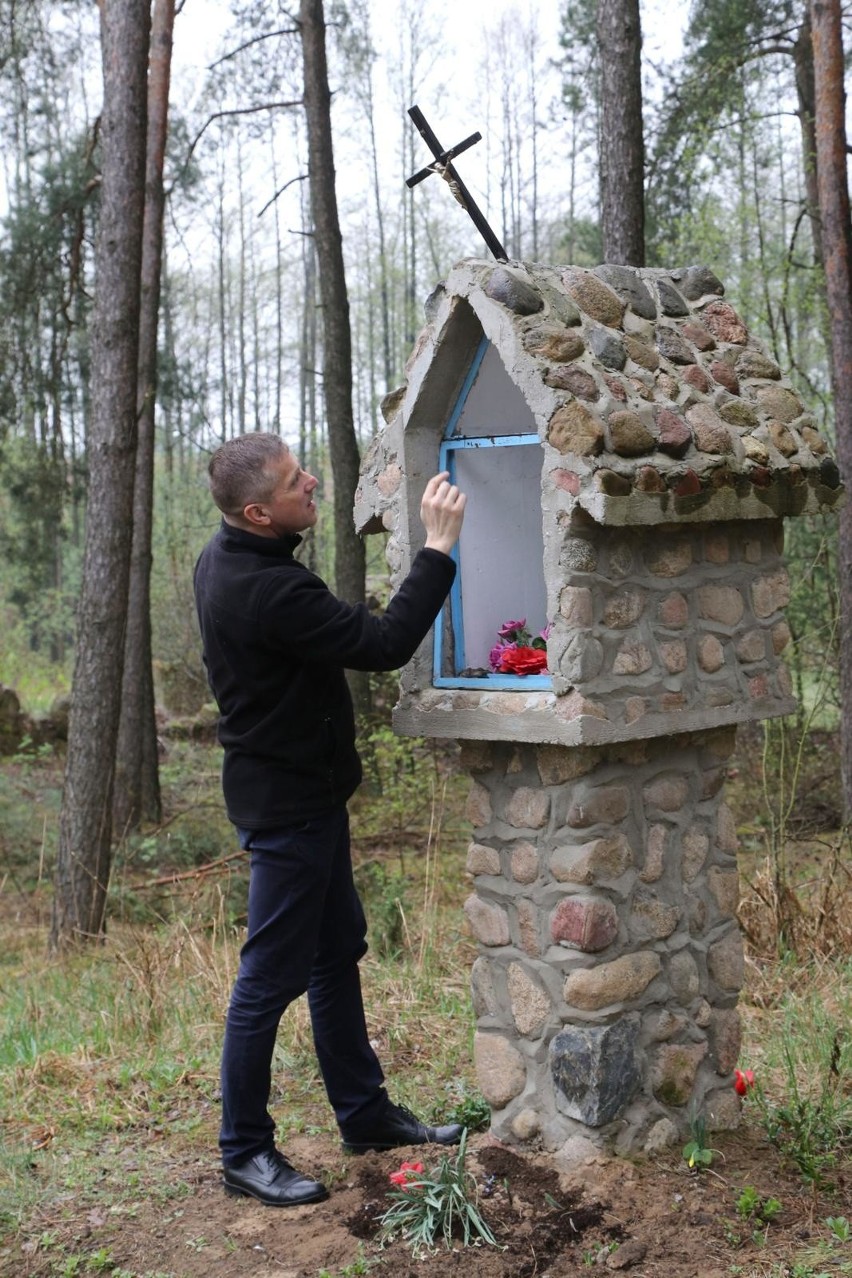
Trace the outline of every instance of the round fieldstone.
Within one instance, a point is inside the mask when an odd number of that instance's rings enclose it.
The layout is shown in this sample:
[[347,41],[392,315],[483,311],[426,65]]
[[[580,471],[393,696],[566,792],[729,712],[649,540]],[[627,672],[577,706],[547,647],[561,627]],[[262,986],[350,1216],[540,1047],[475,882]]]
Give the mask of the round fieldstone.
[[587,628],[592,625],[594,614],[594,604],[592,591],[586,587],[565,586],[560,594],[559,607],[560,615],[571,626],[577,628]]
[[477,1017],[497,1015],[500,1009],[500,1004],[495,990],[491,963],[485,958],[480,956],[474,962],[471,972],[471,993],[474,1010]]
[[476,939],[483,945],[489,947],[498,947],[509,944],[510,939],[508,919],[505,911],[500,907],[485,900],[473,893],[465,902],[463,907]]
[[632,851],[626,838],[622,833],[610,838],[599,838],[578,846],[571,845],[558,847],[552,854],[550,860],[551,873],[558,882],[568,882],[590,885],[615,880],[625,873],[632,863]]
[[500,857],[497,850],[479,843],[473,842],[469,845],[466,864],[467,872],[473,875],[499,875],[501,871]]
[[690,364],[684,371],[683,377],[685,382],[700,392],[706,394],[710,389],[710,379],[703,369],[694,364]]
[[603,622],[609,629],[625,629],[635,624],[643,613],[645,602],[645,596],[644,592],[636,588],[631,587],[620,590],[609,597],[604,604],[603,615]]
[[569,896],[560,901],[551,917],[550,932],[553,943],[578,949],[584,952],[596,953],[608,947],[618,934],[618,914],[612,902],[604,898],[596,897]]
[[540,1121],[538,1113],[530,1108],[524,1108],[512,1118],[510,1125],[513,1136],[522,1143],[526,1143],[534,1139],[540,1131]]
[[655,1097],[664,1104],[680,1107],[687,1105],[691,1098],[698,1069],[707,1052],[707,1043],[694,1044],[667,1044],[658,1049],[651,1073],[651,1084]]
[[524,347],[530,353],[549,363],[568,363],[577,359],[585,349],[585,345],[579,334],[565,329],[551,329],[539,328],[528,331],[524,336]]
[[517,900],[516,909],[519,941],[521,949],[530,957],[536,958],[542,954],[541,931],[542,923],[541,912],[533,902],[525,898]]
[[528,787],[518,787],[512,794],[505,806],[504,817],[507,823],[516,829],[539,829],[546,824],[550,808],[550,795],[541,790]]
[[789,457],[798,452],[799,445],[790,429],[780,422],[774,420],[769,422],[768,429],[773,444],[783,456]]
[[661,473],[652,466],[646,465],[638,468],[635,479],[635,487],[637,491],[649,494],[660,494],[666,491],[665,481]]
[[702,317],[705,325],[718,341],[738,345],[745,345],[748,340],[748,332],[742,321],[734,309],[729,303],[722,301],[713,301],[702,311]]
[[648,343],[635,336],[625,336],[624,341],[624,346],[629,357],[634,363],[651,372],[657,371],[659,365],[659,357],[655,349]]
[[639,874],[640,880],[644,883],[650,883],[658,881],[662,877],[665,867],[665,854],[668,836],[668,828],[661,824],[650,825],[647,836],[644,862]]
[[802,414],[804,410],[802,402],[796,394],[791,390],[782,386],[771,385],[758,387],[755,392],[755,399],[759,407],[769,416],[785,424],[790,423]]
[[698,967],[694,957],[685,950],[682,950],[672,956],[669,962],[669,982],[674,993],[682,1005],[687,1006],[697,997],[700,991],[700,979]]
[[689,309],[680,293],[668,280],[661,278],[657,280],[657,290],[659,295],[661,308],[666,316],[673,318],[679,318],[689,315]]
[[466,807],[466,816],[474,827],[484,827],[489,823],[492,817],[491,799],[488,790],[478,782],[472,781]]
[[589,372],[574,365],[570,364],[548,368],[544,378],[545,383],[553,388],[566,390],[578,398],[590,402],[596,402],[600,397],[600,391],[597,381]]
[[715,673],[724,665],[724,650],[716,635],[704,635],[699,638],[696,649],[699,667],[706,673]]
[[598,548],[594,543],[580,538],[567,537],[563,542],[560,554],[560,565],[564,568],[578,572],[595,572],[598,564]]
[[594,268],[594,273],[604,280],[633,311],[636,315],[649,320],[656,318],[656,305],[649,291],[634,269],[629,267],[611,264],[605,264]]
[[681,329],[682,335],[687,339],[702,353],[714,349],[716,345],[715,340],[710,332],[698,323],[690,322],[684,324]]
[[695,355],[678,331],[674,328],[660,324],[656,330],[656,343],[660,356],[672,363],[679,365],[690,365],[695,363]]
[[587,335],[589,346],[598,359],[606,368],[618,371],[623,370],[627,360],[627,353],[623,341],[608,329],[596,327],[591,327]]
[[743,378],[766,379],[780,380],[781,371],[776,362],[759,351],[750,348],[742,352],[738,358],[736,366],[739,376]]
[[604,380],[608,389],[613,397],[622,403],[626,403],[628,394],[625,384],[619,379],[611,374],[604,374]]
[[719,406],[718,411],[719,415],[724,421],[740,430],[755,430],[759,424],[759,418],[752,407],[740,399],[730,400]]
[[689,605],[685,596],[679,592],[673,592],[660,601],[658,609],[658,614],[661,624],[672,629],[680,629],[689,622]]
[[597,677],[603,666],[604,654],[601,642],[585,633],[576,633],[569,638],[562,653],[558,656],[557,663],[559,671],[569,684],[575,686]]
[[560,453],[581,456],[592,456],[601,452],[604,446],[605,438],[603,427],[588,409],[578,402],[572,402],[559,408],[551,418],[548,427],[548,442]]
[[608,496],[617,497],[624,497],[629,495],[632,490],[632,484],[630,478],[608,468],[601,468],[595,472],[594,482],[597,490]]
[[709,839],[707,835],[699,830],[692,828],[684,832],[682,839],[681,871],[684,882],[689,883],[693,882],[705,863],[709,850]]
[[526,1083],[526,1069],[524,1059],[518,1050],[502,1035],[480,1031],[474,1037],[474,1060],[478,1085],[486,1101],[495,1109],[502,1109],[523,1090]]
[[511,963],[508,970],[507,983],[512,1017],[519,1033],[525,1037],[532,1037],[539,1033],[549,1017],[551,1010],[551,999],[547,992],[530,976],[520,963]]
[[614,675],[628,675],[633,676],[643,673],[651,668],[653,664],[653,657],[647,645],[638,641],[625,641],[619,648],[614,658],[612,670]]
[[492,271],[484,290],[489,297],[505,306],[514,313],[520,315],[528,315],[536,313],[544,307],[543,299],[528,279],[510,268],[500,265]]
[[724,287],[715,274],[708,267],[700,265],[693,265],[682,271],[672,271],[672,278],[689,301],[694,302],[708,294],[720,296],[724,293]]
[[715,455],[730,454],[733,450],[733,443],[727,426],[711,406],[705,403],[699,403],[687,410],[686,419],[692,431],[696,447],[702,452]]
[[592,772],[600,762],[601,754],[598,749],[591,747],[567,747],[556,745],[539,745],[536,750],[536,763],[543,786],[561,785],[568,781],[573,781]]
[[669,456],[680,458],[686,453],[692,442],[692,433],[684,420],[678,413],[666,408],[659,408],[654,415],[658,431],[658,448]]
[[601,786],[591,786],[585,783],[575,787],[566,817],[566,824],[574,829],[582,829],[601,822],[612,825],[624,819],[630,809],[630,792],[626,786],[617,785]]
[[538,851],[532,843],[524,840],[514,845],[511,852],[511,875],[514,881],[525,884],[533,883],[537,878],[539,873],[539,862]]
[[562,273],[562,279],[567,291],[583,312],[600,323],[610,327],[620,326],[624,310],[624,302],[605,284],[589,271],[574,268],[570,268]]
[[685,804],[689,794],[689,784],[687,778],[677,773],[668,773],[655,778],[644,785],[642,789],[644,803],[647,809],[668,813],[678,812]]
[[801,428],[801,433],[803,440],[811,452],[816,456],[821,456],[825,454],[827,450],[827,442],[817,429],[810,425],[806,425]]
[[718,1074],[727,1075],[733,1071],[739,1058],[742,1044],[742,1024],[740,1016],[736,1009],[714,1009],[711,1013],[707,1030],[710,1055]]
[[731,916],[736,914],[739,904],[740,897],[738,872],[734,870],[724,870],[720,867],[714,866],[708,870],[708,885],[721,914]]
[[598,1010],[606,1006],[632,1001],[643,993],[661,971],[661,958],[652,951],[641,951],[623,956],[609,963],[598,964],[594,967],[575,971],[569,974],[564,984],[564,996],[567,1003],[582,1010]]
[[664,939],[672,934],[677,926],[680,916],[680,908],[676,905],[664,902],[655,895],[639,890],[635,895],[631,909],[629,925],[631,937],[644,942]]
[[699,615],[702,619],[717,622],[725,626],[732,627],[738,625],[742,618],[745,606],[742,595],[737,587],[717,584],[708,584],[700,587],[697,592]]
[[651,544],[646,552],[646,564],[648,569],[654,576],[668,578],[679,576],[689,569],[693,561],[692,545],[687,537],[670,539],[666,538]]
[[742,937],[738,929],[732,929],[725,937],[708,948],[708,971],[711,977],[723,991],[738,992],[742,987],[744,975],[744,958]]
[[629,457],[639,456],[654,449],[656,442],[654,437],[637,414],[626,410],[613,412],[609,417],[608,424],[612,450],[620,456]]
[[716,383],[722,386],[734,395],[739,395],[740,391],[739,382],[733,367],[724,360],[716,360],[710,364],[710,373]]

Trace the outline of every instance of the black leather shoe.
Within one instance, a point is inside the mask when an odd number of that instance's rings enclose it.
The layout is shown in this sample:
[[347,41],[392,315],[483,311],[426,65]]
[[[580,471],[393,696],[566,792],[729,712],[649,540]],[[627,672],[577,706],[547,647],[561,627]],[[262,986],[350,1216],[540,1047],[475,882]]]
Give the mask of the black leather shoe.
[[274,1149],[262,1152],[236,1167],[224,1167],[224,1188],[229,1195],[252,1197],[269,1206],[294,1206],[322,1201],[328,1197],[328,1191],[324,1185],[299,1173],[278,1150]]
[[353,1124],[340,1131],[345,1151],[358,1154],[373,1150],[381,1151],[402,1146],[428,1144],[436,1144],[447,1146],[458,1144],[464,1131],[463,1125],[456,1124],[434,1127],[426,1126],[406,1107],[390,1103],[379,1117],[361,1126]]

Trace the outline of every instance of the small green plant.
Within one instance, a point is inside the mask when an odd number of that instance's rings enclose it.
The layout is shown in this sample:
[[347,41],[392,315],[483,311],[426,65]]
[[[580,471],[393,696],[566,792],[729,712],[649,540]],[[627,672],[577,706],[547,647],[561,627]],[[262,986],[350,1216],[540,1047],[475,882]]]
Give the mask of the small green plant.
[[849,1221],[846,1217],[828,1217],[825,1222],[830,1231],[835,1239],[842,1242],[848,1242],[852,1237],[852,1228]]
[[490,1125],[491,1117],[490,1106],[481,1093],[469,1087],[464,1081],[459,1079],[447,1085],[446,1089],[452,1108],[442,1110],[441,1122],[457,1123],[472,1131],[484,1130]]
[[841,1084],[852,1064],[852,1036],[830,1023],[824,1012],[814,1016],[813,1032],[807,1041],[790,1024],[782,1048],[785,1080],[784,1099],[779,1103],[773,1103],[759,1085],[752,1090],[765,1131],[770,1141],[796,1165],[804,1181],[818,1188],[830,1183],[830,1173],[839,1155],[852,1149],[852,1105]]
[[703,1115],[693,1115],[690,1120],[690,1128],[693,1139],[683,1148],[682,1155],[690,1168],[700,1169],[711,1166],[715,1152],[707,1145],[706,1134],[706,1121]]
[[442,1156],[436,1167],[426,1169],[420,1164],[406,1164],[390,1178],[399,1187],[389,1193],[393,1205],[379,1217],[379,1240],[384,1245],[399,1237],[410,1246],[416,1258],[436,1249],[440,1240],[448,1250],[456,1243],[467,1246],[483,1243],[492,1246],[498,1246],[492,1230],[479,1211],[475,1179],[465,1166],[467,1132],[464,1132],[456,1154]]
[[756,1222],[761,1226],[765,1226],[778,1216],[782,1208],[782,1203],[775,1197],[763,1198],[753,1186],[747,1185],[741,1191],[736,1201],[737,1212],[742,1220]]
[[375,1259],[371,1259],[366,1256],[363,1249],[363,1244],[359,1244],[358,1254],[353,1262],[342,1267],[333,1273],[325,1268],[318,1271],[317,1278],[360,1278],[379,1262]]

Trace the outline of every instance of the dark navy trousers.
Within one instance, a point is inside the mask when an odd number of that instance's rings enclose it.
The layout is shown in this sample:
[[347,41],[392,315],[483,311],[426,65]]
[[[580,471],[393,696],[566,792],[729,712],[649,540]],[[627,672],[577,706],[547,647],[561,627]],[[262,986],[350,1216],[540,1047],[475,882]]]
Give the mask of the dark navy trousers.
[[339,1125],[380,1112],[386,1101],[382,1068],[369,1041],[363,1007],[358,962],[367,950],[365,915],[353,881],[347,811],[343,806],[306,823],[269,830],[238,830],[241,846],[250,851],[248,931],[227,1016],[222,1062],[222,1120],[220,1144],[224,1164],[235,1166],[274,1145],[275,1124],[268,1110],[272,1057],[279,1022],[289,1003],[307,992],[315,1048],[326,1091]]

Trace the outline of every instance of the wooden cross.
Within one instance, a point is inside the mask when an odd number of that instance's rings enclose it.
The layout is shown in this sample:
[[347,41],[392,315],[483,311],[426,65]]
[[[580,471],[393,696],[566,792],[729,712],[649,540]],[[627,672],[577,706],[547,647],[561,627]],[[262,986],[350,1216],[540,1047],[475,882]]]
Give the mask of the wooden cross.
[[436,171],[446,180],[455,198],[467,212],[484,239],[487,246],[497,260],[504,262],[508,260],[506,252],[451,163],[454,158],[482,139],[480,132],[474,133],[454,147],[444,150],[419,108],[416,104],[407,112],[435,158],[432,163],[406,180],[407,187],[412,188]]

